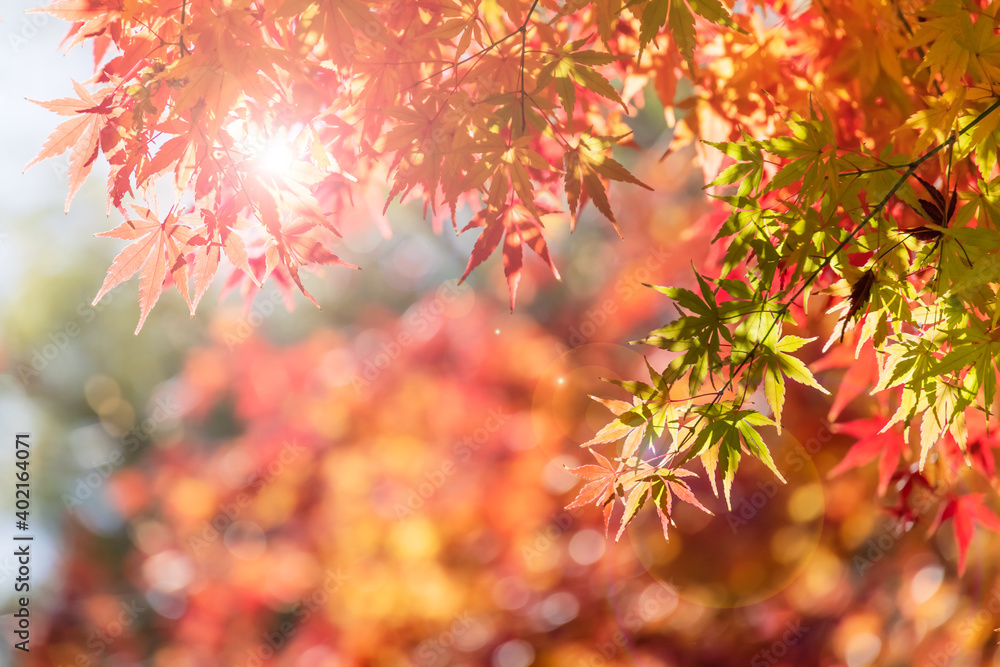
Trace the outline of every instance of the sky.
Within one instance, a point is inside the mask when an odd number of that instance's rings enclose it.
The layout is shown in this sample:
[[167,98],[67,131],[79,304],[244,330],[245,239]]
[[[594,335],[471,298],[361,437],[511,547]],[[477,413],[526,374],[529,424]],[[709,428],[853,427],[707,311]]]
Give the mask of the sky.
[[[17,315],[7,313],[14,286],[31,271],[58,272],[60,265],[71,257],[71,252],[49,252],[53,245],[65,250],[87,246],[99,247],[92,236],[104,226],[105,205],[101,202],[101,164],[79,194],[69,215],[63,213],[68,155],[36,165],[23,174],[24,167],[37,153],[61,118],[27,100],[47,100],[65,96],[72,91],[71,78],[82,82],[91,75],[92,56],[80,46],[65,55],[59,46],[69,24],[44,14],[26,14],[25,11],[42,5],[36,0],[3,0],[0,10],[0,109],[4,121],[0,126],[0,144],[5,148],[0,154],[0,283],[10,287],[0,290],[0,311],[6,316]],[[42,264],[51,260],[58,262],[55,266]]]

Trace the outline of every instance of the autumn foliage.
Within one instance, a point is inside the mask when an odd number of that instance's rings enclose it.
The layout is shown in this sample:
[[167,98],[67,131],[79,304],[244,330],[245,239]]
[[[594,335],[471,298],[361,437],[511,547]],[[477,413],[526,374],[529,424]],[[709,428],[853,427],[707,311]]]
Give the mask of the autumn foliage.
[[126,220],[105,235],[132,242],[117,256],[97,297],[139,272],[140,329],[164,288],[173,284],[193,311],[223,267],[226,287],[251,295],[268,279],[309,296],[300,269],[348,264],[335,253],[340,220],[359,216],[387,230],[390,207],[417,201],[433,225],[479,234],[462,279],[499,249],[513,309],[527,246],[559,277],[544,233],[554,225],[574,226],[589,202],[623,236],[629,221],[611,206],[609,185],[636,193],[649,186],[613,157],[632,145],[628,114],[659,103],[673,131],[670,152],[694,144],[713,205],[699,225],[709,249],[684,284],[657,287],[671,308],[662,325],[638,341],[650,355],[643,380],[616,380],[598,397],[611,421],[586,442],[594,460],[573,470],[585,483],[571,507],[592,504],[604,512],[604,528],[620,538],[649,505],[669,538],[686,509],[717,511],[688,463],[699,459],[711,490],[732,511],[739,469],[754,460],[785,483],[787,472],[772,451],[787,427],[789,386],[834,394],[827,416],[853,444],[828,474],[835,478],[873,462],[878,468],[876,492],[906,531],[922,520],[932,536],[945,524],[953,527],[956,569],[964,573],[974,535],[1000,529],[995,507],[1000,236],[1000,90],[1000,3],[975,0],[818,2],[685,0],[519,0],[140,2],[63,0],[44,10],[72,22],[66,46],[88,43],[95,49],[95,75],[70,98],[39,103],[66,118],[33,162],[70,151],[69,203],[100,154],[109,162],[108,205]]
[[[99,296],[140,271],[140,327],[166,284],[176,286],[193,312],[225,258],[233,271],[226,284],[249,293],[268,277],[306,292],[299,268],[343,263],[331,250],[341,216],[363,214],[381,223],[392,200],[419,199],[437,227],[448,217],[457,230],[461,210],[465,230],[478,229],[479,237],[465,276],[500,246],[513,305],[526,246],[557,273],[543,235],[543,220],[561,212],[574,220],[589,200],[615,225],[606,190],[608,180],[644,185],[610,156],[611,147],[627,138],[627,102],[608,79],[629,81],[624,97],[633,102],[655,66],[672,78],[678,61],[676,45],[636,63],[630,52],[649,45],[664,18],[654,2],[644,23],[617,19],[610,6],[581,11],[552,2],[480,4],[476,2],[267,2],[241,3],[185,2],[175,5],[66,0],[44,10],[73,23],[66,47],[91,41],[95,51],[94,91],[75,83],[76,97],[39,103],[70,118],[61,124],[32,163],[70,151],[68,206],[100,153],[111,163],[107,208],[120,210],[127,221],[110,235],[135,241],[116,259]],[[158,182],[173,186],[164,212],[155,209]],[[720,21],[726,14],[721,5],[710,3],[699,10]]]

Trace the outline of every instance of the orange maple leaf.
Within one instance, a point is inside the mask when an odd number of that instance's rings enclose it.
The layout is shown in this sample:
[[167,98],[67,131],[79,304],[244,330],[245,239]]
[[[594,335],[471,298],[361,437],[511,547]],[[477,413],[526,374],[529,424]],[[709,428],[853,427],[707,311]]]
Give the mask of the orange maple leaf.
[[107,292],[130,278],[142,268],[139,292],[140,318],[135,333],[139,333],[149,313],[159,297],[168,278],[172,279],[193,313],[192,303],[188,291],[187,265],[182,252],[196,231],[180,223],[176,214],[172,210],[161,222],[150,209],[133,205],[133,209],[139,215],[139,219],[128,219],[116,228],[97,235],[135,241],[117,255],[92,305],[96,305]]

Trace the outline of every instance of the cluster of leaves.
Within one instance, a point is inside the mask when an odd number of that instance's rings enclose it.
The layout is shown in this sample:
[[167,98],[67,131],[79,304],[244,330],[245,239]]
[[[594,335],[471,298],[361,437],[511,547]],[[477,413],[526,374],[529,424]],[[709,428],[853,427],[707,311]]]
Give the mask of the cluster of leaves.
[[[713,44],[724,57],[701,71],[704,90],[720,92],[744,80],[768,81],[767,67],[776,61],[798,70],[791,79],[817,75],[806,88],[808,99],[777,86],[754,100],[736,102],[708,94],[696,112],[701,128],[723,114],[727,120],[703,149],[718,154],[705,160],[719,221],[715,240],[724,250],[696,276],[699,289],[657,288],[673,301],[681,315],[640,342],[675,353],[662,373],[650,368],[651,383],[617,383],[635,397],[587,447],[628,438],[608,467],[620,482],[610,494],[581,493],[581,501],[624,505],[623,530],[655,483],[698,456],[712,481],[720,467],[727,504],[733,476],[743,454],[757,457],[779,477],[761,429],[780,428],[787,379],[825,391],[796,352],[811,340],[786,333],[789,328],[832,331],[824,352],[848,336],[853,355],[838,349],[814,362],[816,371],[848,366],[831,419],[866,388],[875,396],[840,431],[859,439],[835,474],[880,456],[880,491],[884,494],[893,479],[901,489],[917,481],[932,487],[942,506],[931,530],[953,517],[962,571],[975,522],[997,531],[1000,521],[971,489],[996,484],[991,449],[995,446],[997,357],[1000,347],[997,264],[1000,259],[997,146],[1000,135],[1000,34],[996,34],[999,2],[871,3],[818,4],[764,32],[779,45],[760,42],[752,49],[743,36],[719,35]],[[830,76],[817,76],[829,58],[866,65],[852,72],[833,65]],[[914,518],[904,493],[894,511],[902,518]],[[834,325],[816,306],[841,315]],[[941,475],[928,474],[932,462],[946,471]],[[847,39],[836,21],[852,26]],[[858,93],[851,102],[844,101],[843,91]],[[875,43],[878,59],[865,54]]]
[[[164,288],[174,283],[193,312],[222,264],[233,265],[225,286],[251,293],[271,276],[285,291],[295,284],[309,299],[298,269],[343,263],[332,250],[341,216],[353,214],[355,200],[372,202],[377,224],[393,199],[419,199],[438,227],[449,214],[456,231],[460,213],[473,212],[464,230],[481,229],[465,275],[501,246],[512,309],[527,245],[557,274],[542,233],[544,219],[565,210],[574,223],[588,200],[618,228],[606,193],[609,180],[645,186],[610,156],[629,131],[622,119],[654,73],[665,105],[672,105],[679,67],[693,67],[696,26],[736,26],[719,0],[675,4],[667,1],[563,3],[552,0],[458,0],[403,2],[396,0],[259,0],[222,3],[194,0],[171,4],[109,0],[59,0],[43,11],[73,23],[65,45],[93,44],[96,73],[87,86],[74,83],[76,96],[39,104],[66,117],[31,164],[70,151],[68,206],[101,153],[109,161],[108,208],[121,210],[127,222],[109,235],[134,241],[115,261],[97,298],[141,270],[139,329]],[[167,213],[157,212],[154,194],[173,189]]]
[[[682,313],[643,341],[677,356],[661,371],[649,368],[650,383],[624,383],[634,401],[608,404],[616,418],[587,447],[626,439],[621,452],[596,469],[579,471],[592,482],[580,500],[611,508],[620,499],[625,527],[649,499],[669,526],[672,495],[697,504],[678,467],[697,456],[713,481],[720,471],[726,500],[743,453],[758,458],[780,477],[762,434],[781,425],[786,380],[822,387],[796,353],[811,339],[784,330],[829,326],[811,307],[818,301],[841,313],[826,348],[848,335],[856,355],[872,361],[851,368],[834,405],[843,410],[857,387],[872,386],[875,398],[861,417],[894,443],[882,455],[881,489],[895,473],[925,479],[927,466],[957,453],[966,467],[934,482],[957,526],[971,526],[960,487],[994,479],[989,443],[995,410],[998,307],[1000,90],[999,2],[843,2],[797,7],[783,0],[750,1],[733,13],[717,1],[448,0],[444,2],[262,0],[221,4],[197,0],[174,6],[94,0],[61,0],[45,11],[73,22],[66,45],[93,43],[96,75],[72,97],[40,104],[66,117],[34,162],[70,151],[69,202],[102,152],[109,162],[108,207],[135,212],[108,235],[134,242],[117,257],[97,298],[140,271],[140,327],[166,285],[175,284],[193,312],[223,263],[233,264],[226,286],[251,296],[266,278],[305,290],[299,268],[343,263],[332,250],[340,217],[353,213],[354,201],[378,199],[381,212],[394,199],[419,199],[438,225],[469,213],[465,230],[480,229],[465,276],[500,247],[513,307],[526,245],[555,271],[542,226],[564,210],[573,225],[588,200],[618,228],[607,194],[608,181],[645,185],[610,156],[629,134],[622,118],[652,84],[672,119],[679,76],[688,76],[696,94],[676,104],[675,146],[695,139],[718,207],[716,238],[726,250],[697,274],[698,289],[661,288]],[[159,183],[173,187],[173,204],[158,214],[154,194]],[[909,459],[912,426],[916,469],[898,468]],[[754,407],[758,391],[772,416]],[[837,368],[828,356],[813,367]]]

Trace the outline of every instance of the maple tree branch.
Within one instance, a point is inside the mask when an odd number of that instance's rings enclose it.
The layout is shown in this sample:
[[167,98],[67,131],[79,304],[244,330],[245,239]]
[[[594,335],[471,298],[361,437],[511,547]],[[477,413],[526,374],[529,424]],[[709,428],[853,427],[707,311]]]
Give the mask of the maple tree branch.
[[155,30],[149,25],[136,17],[132,20],[146,30],[155,37],[161,42],[161,46],[171,44],[172,46],[173,42],[169,42],[165,39]]
[[[266,226],[254,201],[250,198],[238,169],[228,147],[225,143],[220,141],[220,144],[229,162],[238,184],[240,193],[246,200],[253,214],[261,224],[262,226]],[[199,127],[199,132],[205,145],[209,157],[214,161],[222,173],[222,166],[214,154],[214,142],[209,142],[208,138],[203,131]]]
[[412,88],[428,81],[433,78],[483,55],[487,53],[515,35],[519,34],[520,30],[519,28],[501,38],[482,48],[478,51],[459,60],[454,63],[450,63],[445,67],[427,76],[412,83],[408,88]]
[[520,28],[522,40],[520,59],[520,84],[521,120],[521,135],[524,134],[526,127],[525,102],[525,70],[526,38],[527,26],[534,11],[539,3],[539,0],[534,0],[526,15],[525,19]]
[[837,177],[858,176],[866,174],[892,170],[905,169],[909,166],[909,162],[904,164],[894,165],[887,165],[880,167],[876,167],[869,169],[857,169],[849,171],[838,172]]
[[[549,117],[548,114],[540,114],[553,131],[553,138],[568,151],[570,148],[569,141],[563,136],[562,132]],[[533,95],[529,93],[525,93],[533,102],[535,106],[540,108]]]
[[[538,4],[539,0],[535,0],[526,17],[522,25],[500,38],[492,41],[489,45],[485,46],[478,51],[459,60],[454,63],[450,63],[445,67],[411,84],[408,88],[412,88],[446,72],[451,69],[457,69],[458,66],[484,55],[509,39],[519,34],[523,34],[526,28],[531,15]],[[523,57],[522,59],[522,69],[523,67]]]
[[491,41],[496,41],[490,29],[489,25],[482,17],[476,9],[471,10],[475,13],[474,19],[477,24],[481,25],[486,35]]
[[[755,358],[755,354],[793,304],[832,262],[834,257],[842,250],[882,211],[899,188],[914,174],[918,167],[944,149],[950,147],[962,136],[1000,107],[999,97],[991,105],[955,134],[906,165],[906,169],[890,190],[873,208],[824,259],[820,266],[804,279],[798,288],[775,313],[775,317],[766,331],[752,347],[740,363],[735,366],[726,381],[707,405],[711,407],[718,403],[726,391],[732,388],[738,374]],[[681,442],[674,450],[674,454],[679,453],[704,417],[704,413],[700,413]],[[690,414],[690,407],[686,413]]]
[[181,51],[181,57],[185,56],[188,52],[185,45],[183,35],[183,29],[186,19],[186,6],[187,0],[182,0],[181,9],[181,14],[180,23],[182,28],[179,32],[178,39]]

